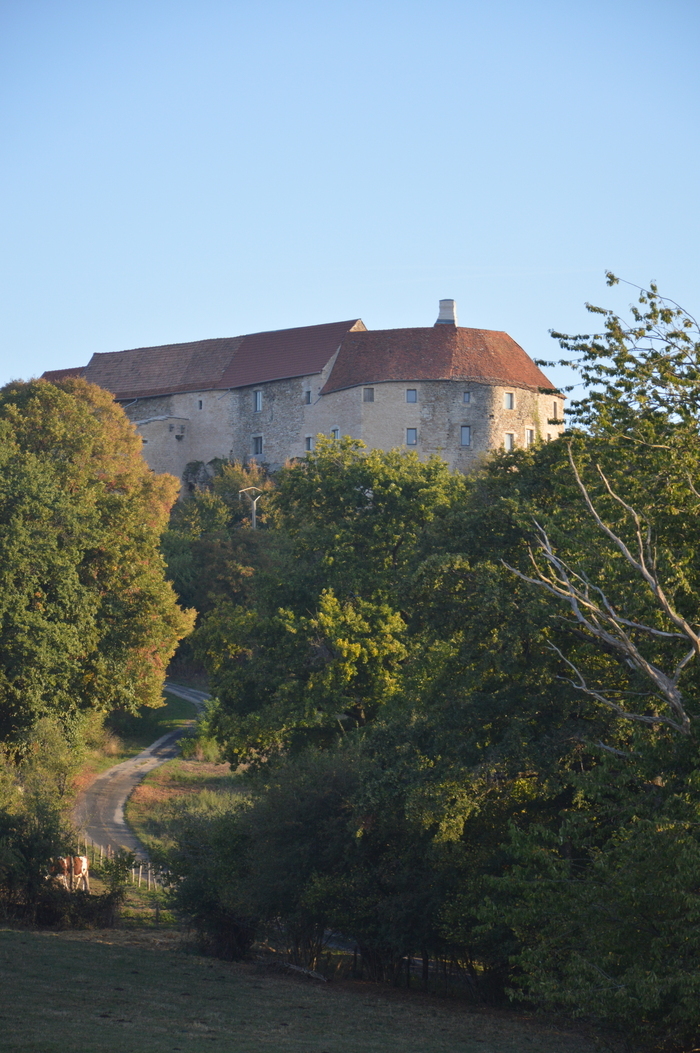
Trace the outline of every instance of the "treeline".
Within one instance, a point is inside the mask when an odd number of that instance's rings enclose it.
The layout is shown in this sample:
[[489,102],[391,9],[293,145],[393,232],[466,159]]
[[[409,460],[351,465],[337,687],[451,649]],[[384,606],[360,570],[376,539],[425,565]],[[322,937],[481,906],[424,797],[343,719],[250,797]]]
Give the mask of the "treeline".
[[[700,585],[698,561],[700,348],[696,324],[652,289],[642,294],[630,325],[604,311],[602,336],[563,338],[586,388],[572,408],[573,426],[560,441],[493,456],[469,478],[452,473],[438,458],[424,463],[408,452],[367,452],[353,440],[318,441],[316,450],[269,481],[253,466],[219,465],[211,484],[176,507],[164,546],[181,601],[201,611],[189,652],[206,665],[215,699],[199,734],[215,737],[228,760],[250,765],[251,798],[182,818],[170,865],[181,878],[178,897],[217,954],[243,955],[259,933],[276,925],[296,962],[313,968],[331,931],[355,946],[364,976],[433,986],[449,969],[474,999],[495,1002],[507,995],[595,1019],[639,1044],[668,1049],[693,1049],[700,1017],[700,930],[697,730]],[[251,531],[237,493],[244,484],[264,487],[262,529]]]

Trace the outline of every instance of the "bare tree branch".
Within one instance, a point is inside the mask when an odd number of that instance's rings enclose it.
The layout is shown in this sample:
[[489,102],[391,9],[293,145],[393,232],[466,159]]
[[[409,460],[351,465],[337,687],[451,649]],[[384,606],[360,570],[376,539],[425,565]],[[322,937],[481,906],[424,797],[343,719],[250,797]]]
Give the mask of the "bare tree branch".
[[[679,631],[669,632],[624,617],[618,612],[600,587],[589,582],[586,576],[570,568],[556,553],[544,528],[536,522],[538,556],[547,564],[544,570],[531,548],[529,554],[535,577],[528,575],[502,561],[507,569],[526,582],[537,586],[567,603],[577,623],[588,637],[598,641],[605,649],[615,654],[653,685],[654,692],[669,708],[671,716],[645,714],[632,712],[601,691],[589,686],[580,670],[553,644],[548,645],[574,673],[576,680],[565,679],[573,687],[611,709],[621,718],[652,726],[665,725],[682,734],[690,734],[690,721],[678,683],[683,671],[692,659],[700,655],[700,636],[672,606],[659,580],[655,553],[651,541],[651,531],[634,508],[615,493],[599,466],[598,471],[609,495],[623,508],[634,524],[637,553],[633,554],[623,540],[602,520],[580,476],[569,446],[569,458],[577,483],[594,521],[650,589],[660,609]],[[683,642],[690,647],[676,664],[671,676],[644,656],[632,636],[632,631],[649,637]]]

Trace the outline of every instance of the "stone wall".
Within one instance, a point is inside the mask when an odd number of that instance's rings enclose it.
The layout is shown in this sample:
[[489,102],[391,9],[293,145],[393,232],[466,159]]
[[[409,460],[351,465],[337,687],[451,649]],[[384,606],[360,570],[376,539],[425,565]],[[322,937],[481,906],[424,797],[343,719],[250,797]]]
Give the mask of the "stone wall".
[[[454,381],[387,382],[320,395],[333,361],[322,373],[227,391],[207,391],[141,399],[123,406],[144,439],[144,454],[152,470],[181,476],[190,461],[208,462],[216,458],[255,459],[276,469],[289,459],[303,457],[319,432],[328,435],[337,428],[340,435],[360,439],[371,449],[412,448],[422,458],[438,453],[455,469],[469,470],[490,451],[505,447],[509,435],[515,447],[527,446],[528,438],[554,438],[562,431],[564,398],[512,387]],[[461,428],[470,427],[468,445]],[[415,401],[408,401],[408,392],[415,392]],[[552,422],[556,402],[558,423]]]

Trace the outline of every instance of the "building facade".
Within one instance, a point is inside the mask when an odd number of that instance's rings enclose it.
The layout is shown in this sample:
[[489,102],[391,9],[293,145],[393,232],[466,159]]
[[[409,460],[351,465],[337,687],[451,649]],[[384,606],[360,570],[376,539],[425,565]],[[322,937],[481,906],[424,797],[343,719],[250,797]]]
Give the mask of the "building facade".
[[146,460],[155,472],[169,472],[182,478],[188,465],[209,463],[217,459],[255,460],[275,468],[312,450],[318,433],[360,439],[371,449],[410,448],[423,458],[437,453],[456,469],[467,471],[496,448],[512,449],[555,437],[563,430],[564,399],[524,350],[507,333],[458,327],[453,301],[441,301],[440,316],[433,327],[368,331],[361,319],[243,336],[94,355],[86,367],[44,373],[48,381],[76,374],[110,391],[140,431]]

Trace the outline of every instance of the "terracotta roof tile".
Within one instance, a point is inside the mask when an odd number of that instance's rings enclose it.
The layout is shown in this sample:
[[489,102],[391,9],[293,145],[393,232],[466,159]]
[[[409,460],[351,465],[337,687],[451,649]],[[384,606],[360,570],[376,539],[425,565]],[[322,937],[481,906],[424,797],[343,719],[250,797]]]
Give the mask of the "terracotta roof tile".
[[349,321],[252,334],[244,336],[237,353],[222,377],[222,387],[241,387],[281,379],[319,373],[338,349],[347,333],[365,328],[361,320],[355,319]]
[[358,318],[348,321],[223,338],[132,349],[118,352],[95,353],[85,368],[49,371],[43,375],[46,380],[58,380],[67,375],[81,375],[123,400],[182,392],[233,388],[320,372],[336,352],[347,332],[365,326]]
[[434,327],[351,332],[345,337],[329,378],[323,389],[323,394],[349,387],[391,381],[412,381],[449,379],[504,384],[528,389],[553,388],[552,384],[521,347],[505,332],[438,325]]
[[58,382],[68,377],[76,376],[80,377],[85,375],[85,367],[70,367],[61,369],[45,371],[40,378],[52,382]]

